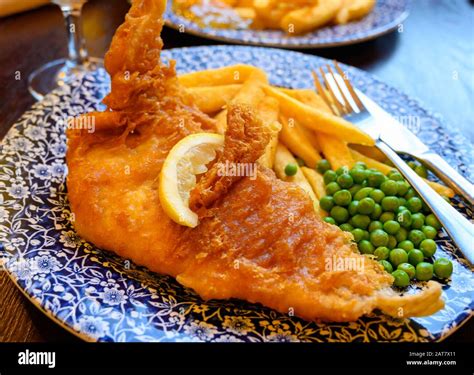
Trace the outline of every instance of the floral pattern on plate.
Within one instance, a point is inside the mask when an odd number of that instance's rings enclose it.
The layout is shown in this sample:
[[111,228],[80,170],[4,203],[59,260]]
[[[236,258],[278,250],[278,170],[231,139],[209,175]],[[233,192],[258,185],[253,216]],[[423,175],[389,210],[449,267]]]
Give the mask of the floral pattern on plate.
[[[156,274],[82,240],[75,232],[72,223],[73,217],[68,204],[65,180],[67,169],[65,162],[66,140],[64,129],[67,118],[101,107],[100,101],[109,89],[109,79],[103,69],[53,93],[35,105],[10,129],[0,149],[0,256],[6,271],[32,302],[65,328],[89,341],[241,341],[250,342],[273,341],[335,342],[404,341],[434,341],[443,339],[471,316],[474,305],[474,275],[446,235],[438,239],[439,254],[454,261],[453,278],[442,287],[447,307],[432,316],[413,319],[393,319],[377,313],[349,323],[317,323],[282,314],[260,305],[237,300],[203,301],[191,290],[180,285],[171,277]],[[179,72],[207,69],[241,62],[265,68],[273,84],[298,88],[311,86],[311,69],[328,62],[322,58],[274,49],[230,46],[217,46],[176,49],[163,52],[163,57],[176,59]],[[424,109],[419,103],[358,69],[344,67],[355,84],[394,115],[419,119],[418,135],[472,181],[471,145],[455,129],[443,126],[440,117]],[[452,202],[466,216],[473,218],[472,210],[456,199]]]
[[370,40],[394,30],[408,17],[408,0],[378,0],[376,6],[372,12],[361,20],[342,25],[327,26],[303,35],[291,36],[279,30],[230,29],[203,27],[185,18],[174,13],[172,7],[172,0],[169,0],[165,16],[166,25],[178,30],[202,37],[232,43],[268,46],[287,48],[318,48],[348,45]]

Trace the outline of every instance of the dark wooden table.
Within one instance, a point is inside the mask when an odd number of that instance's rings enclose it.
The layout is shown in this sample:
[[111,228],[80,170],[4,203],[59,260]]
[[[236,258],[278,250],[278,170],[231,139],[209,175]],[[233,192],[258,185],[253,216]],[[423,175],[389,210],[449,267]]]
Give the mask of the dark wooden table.
[[[474,136],[474,12],[471,0],[413,0],[410,18],[405,22],[403,32],[396,32],[366,43],[342,48],[306,51],[359,67],[377,75],[388,83],[417,98],[443,115],[449,123],[461,129],[472,143]],[[0,19],[0,140],[16,119],[35,102],[27,90],[27,77],[34,69],[51,60],[66,56],[66,37],[61,13],[56,6],[46,6],[36,10]],[[23,342],[38,341],[74,342],[79,340],[57,326],[32,305],[15,287],[4,271],[0,276],[0,342],[11,341]],[[117,26],[121,23],[128,8],[127,0],[90,0],[84,10],[85,34],[90,55],[102,57]],[[214,42],[165,29],[163,33],[166,48],[210,44]],[[454,342],[474,342],[474,318],[446,340]],[[14,80],[17,71],[21,74],[21,80]]]

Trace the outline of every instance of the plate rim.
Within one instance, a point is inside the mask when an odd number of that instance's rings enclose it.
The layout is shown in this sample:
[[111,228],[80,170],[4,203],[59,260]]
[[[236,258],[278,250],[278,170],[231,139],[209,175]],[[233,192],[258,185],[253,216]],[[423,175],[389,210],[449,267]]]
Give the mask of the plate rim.
[[[288,43],[288,44],[276,42],[259,42],[250,40],[248,41],[237,38],[220,36],[204,31],[196,25],[196,28],[186,28],[184,32],[190,35],[221,42],[232,43],[245,46],[265,47],[287,49],[299,49],[303,50],[312,49],[318,49],[342,47],[358,44],[373,40],[388,34],[396,30],[399,25],[406,21],[410,14],[410,0],[406,0],[406,5],[403,11],[397,18],[386,24],[372,29],[373,33],[359,37],[355,34],[356,37],[350,37],[338,42],[314,43]],[[165,13],[164,24],[168,27],[176,31],[180,32],[179,25],[173,22],[168,18],[170,13],[176,17],[180,17],[169,7]],[[220,30],[213,27],[211,30]]]

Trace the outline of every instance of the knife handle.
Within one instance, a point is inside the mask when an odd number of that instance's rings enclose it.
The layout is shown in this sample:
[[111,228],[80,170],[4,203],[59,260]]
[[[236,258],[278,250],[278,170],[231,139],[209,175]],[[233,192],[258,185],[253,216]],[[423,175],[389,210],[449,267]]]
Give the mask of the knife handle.
[[424,164],[431,170],[444,182],[453,189],[457,193],[462,196],[472,205],[474,205],[474,186],[453,168],[441,157],[437,154],[432,152],[428,152],[417,155],[412,155],[417,159]]
[[400,171],[427,204],[456,244],[470,264],[474,266],[474,226],[450,204],[447,202],[436,192],[409,166],[383,141],[377,140],[376,145],[392,162]]

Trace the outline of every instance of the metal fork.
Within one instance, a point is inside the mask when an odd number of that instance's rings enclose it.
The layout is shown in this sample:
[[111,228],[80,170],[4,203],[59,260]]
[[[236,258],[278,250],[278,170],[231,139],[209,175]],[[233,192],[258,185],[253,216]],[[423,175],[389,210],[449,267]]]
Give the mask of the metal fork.
[[451,237],[470,264],[474,266],[474,226],[451,205],[447,202],[436,192],[409,166],[399,157],[397,153],[380,139],[380,129],[374,117],[366,108],[347,77],[337,63],[333,63],[338,73],[334,73],[331,65],[326,65],[326,73],[321,66],[320,73],[323,80],[320,80],[317,73],[313,71],[313,75],[317,91],[335,115],[343,117],[364,131],[374,139],[376,147],[384,153],[387,157],[398,169],[423,199]]

